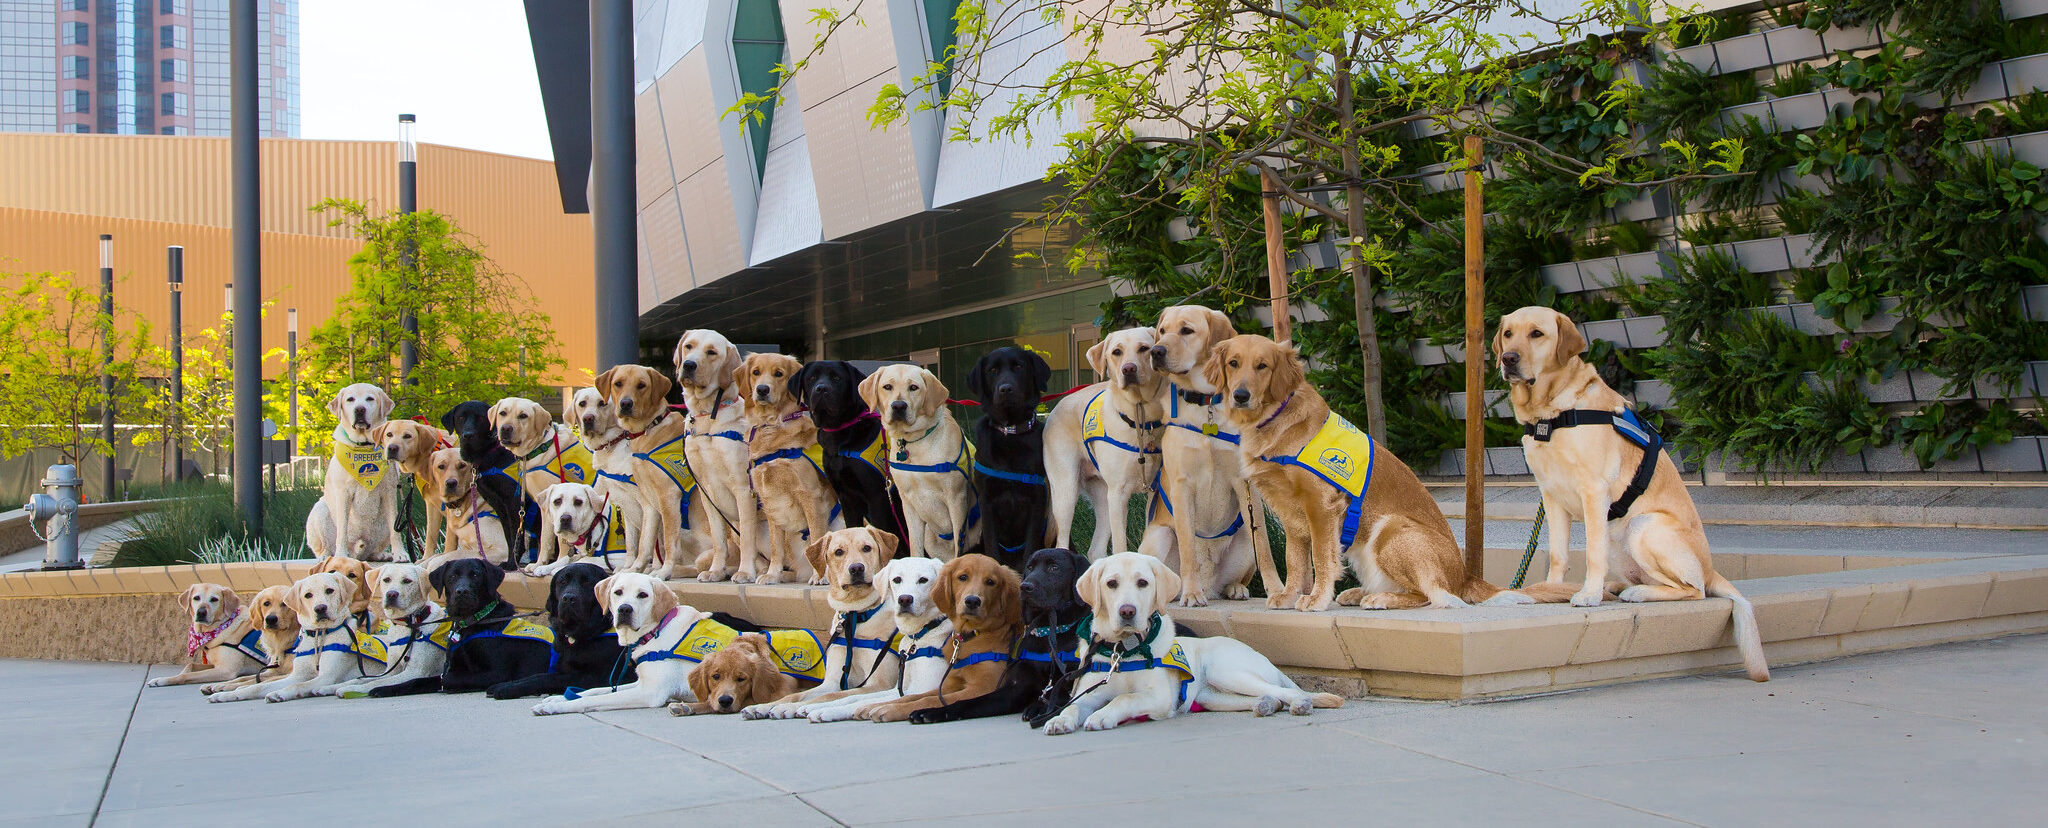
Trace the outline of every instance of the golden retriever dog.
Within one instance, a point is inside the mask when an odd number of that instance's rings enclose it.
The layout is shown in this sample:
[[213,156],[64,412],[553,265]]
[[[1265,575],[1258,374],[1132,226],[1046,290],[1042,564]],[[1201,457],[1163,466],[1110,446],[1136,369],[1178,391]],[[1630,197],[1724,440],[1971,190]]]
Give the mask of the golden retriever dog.
[[662,581],[678,573],[693,575],[700,543],[690,527],[702,524],[696,479],[683,451],[689,417],[672,409],[665,399],[675,383],[653,368],[624,364],[605,371],[596,378],[597,386],[610,404],[626,434],[634,462],[632,476],[641,508],[634,557],[626,569],[651,573]]
[[371,384],[359,383],[342,387],[328,403],[329,412],[339,420],[332,434],[332,451],[324,479],[322,497],[308,515],[304,533],[316,559],[338,554],[360,559],[403,560],[405,555],[393,546],[392,524],[395,513],[397,475],[392,472],[392,462],[384,456],[384,449],[371,438],[372,430],[387,421],[394,402],[381,388]]
[[581,483],[565,482],[551,485],[541,493],[541,530],[544,537],[552,537],[558,548],[566,551],[551,563],[527,565],[526,574],[536,577],[549,577],[559,570],[579,561],[590,560],[610,571],[622,571],[633,555],[625,537],[623,513],[608,495],[599,495],[595,488]]
[[863,688],[825,693],[802,705],[797,714],[815,723],[851,720],[868,707],[905,696],[938,690],[950,667],[940,645],[951,637],[951,621],[931,598],[944,563],[936,558],[903,557],[890,561],[875,578],[891,598],[886,603],[892,614],[896,644],[892,659],[900,664],[900,678],[873,690]]
[[[595,472],[594,488],[600,500],[607,500],[618,513],[616,520],[622,530],[627,558],[616,562],[621,569],[638,554],[640,549],[640,528],[644,523],[643,506],[633,475],[636,461],[625,431],[619,424],[614,408],[597,388],[587,387],[576,390],[572,397],[571,408],[580,428],[582,443],[591,454]],[[607,568],[613,568],[612,561],[607,558]]]
[[950,392],[930,371],[915,365],[897,364],[880,367],[860,383],[859,392],[866,405],[881,416],[889,447],[890,478],[905,515],[907,537],[903,539],[910,555],[951,561],[965,549],[978,547],[981,529],[976,495],[971,478],[973,455],[969,440],[945,404]]
[[[1466,570],[1463,555],[1441,510],[1408,466],[1335,412],[1306,381],[1302,360],[1293,348],[1256,335],[1240,335],[1217,345],[1205,371],[1224,395],[1230,421],[1243,434],[1239,447],[1250,481],[1281,518],[1288,536],[1285,589],[1269,597],[1268,607],[1320,612],[1334,601],[1374,609],[1462,607],[1474,602],[1494,605],[1564,601],[1564,592],[1540,585],[1525,591],[1503,591]],[[1347,556],[1362,586],[1333,597]]]
[[950,619],[955,630],[941,648],[950,667],[939,688],[868,706],[857,714],[860,719],[879,722],[918,721],[917,712],[988,695],[1000,686],[1009,665],[1014,642],[1022,631],[1020,576],[991,557],[972,552],[944,564],[930,598]]
[[1158,499],[1140,550],[1169,562],[1182,576],[1181,606],[1205,606],[1212,595],[1235,601],[1249,597],[1248,585],[1256,562],[1271,592],[1276,581],[1264,529],[1264,512],[1246,483],[1239,457],[1237,434],[1225,422],[1221,396],[1202,370],[1213,346],[1236,335],[1228,316],[1214,309],[1191,305],[1166,308],[1160,317],[1151,354],[1156,369],[1166,378],[1164,428],[1160,437],[1162,473],[1157,486]]
[[292,652],[300,630],[297,616],[285,602],[291,586],[287,584],[267,587],[254,594],[246,605],[250,622],[259,632],[257,650],[267,659],[267,665],[258,673],[203,686],[200,693],[208,695],[282,677],[290,672],[293,658]]
[[1151,353],[1158,334],[1152,327],[1114,331],[1087,351],[1088,362],[1105,380],[1060,400],[1046,420],[1044,459],[1050,494],[1051,513],[1057,536],[1056,547],[1069,548],[1077,497],[1085,491],[1098,517],[1087,555],[1092,559],[1128,551],[1128,505],[1131,495],[1147,492],[1160,471],[1160,432],[1164,427],[1162,397],[1164,377],[1156,371]]
[[[594,458],[567,425],[554,422],[552,415],[538,403],[525,398],[507,397],[495,402],[488,415],[489,422],[501,444],[519,457],[521,490],[526,500],[539,504],[543,491],[552,485],[566,482],[589,485],[596,481]],[[555,533],[542,531],[535,565],[551,564],[558,555]]]
[[1208,711],[1251,711],[1262,718],[1284,709],[1295,715],[1307,715],[1315,708],[1340,708],[1345,700],[1333,694],[1305,692],[1265,657],[1244,643],[1225,637],[1198,638],[1173,635],[1174,623],[1166,613],[1181,579],[1163,562],[1146,554],[1120,553],[1094,562],[1075,584],[1080,598],[1092,608],[1091,641],[1082,641],[1078,654],[1089,662],[1089,672],[1079,679],[1074,699],[1042,728],[1047,735],[1062,735],[1081,730],[1109,730],[1136,719],[1162,720],[1186,713]]
[[740,559],[762,555],[768,536],[757,520],[736,525],[742,512],[750,510],[753,497],[741,392],[735,376],[743,358],[738,348],[717,331],[694,329],[681,334],[673,351],[673,368],[684,397],[688,420],[684,450],[707,513],[699,531],[706,548],[698,562],[698,580],[713,583],[731,578]]
[[673,715],[728,714],[795,694],[799,685],[798,679],[782,672],[780,663],[766,635],[747,632],[705,658],[689,675],[688,684],[697,701],[671,703],[670,710]]
[[441,539],[443,498],[439,489],[431,484],[428,467],[433,451],[455,446],[452,436],[440,429],[414,419],[387,420],[371,431],[372,441],[383,447],[386,458],[396,463],[400,471],[412,476],[423,501],[426,521],[421,540],[421,558],[427,557],[442,549],[451,539]]
[[429,570],[457,557],[477,557],[501,563],[509,560],[510,552],[499,516],[490,510],[476,490],[476,469],[461,457],[459,447],[434,451],[429,462],[431,487],[440,492],[443,502],[440,508],[446,513],[446,528],[450,549],[420,562]]
[[186,608],[190,622],[185,644],[186,662],[178,674],[150,679],[146,684],[151,687],[216,683],[258,673],[267,665],[268,658],[257,646],[260,637],[250,619],[243,613],[240,598],[230,587],[201,582],[188,587],[179,598]]
[[363,561],[347,558],[334,557],[317,561],[310,570],[308,574],[335,573],[347,578],[356,591],[347,611],[356,621],[367,624],[371,619],[371,606],[368,577],[373,568]]
[[[1731,599],[1734,636],[1750,678],[1765,682],[1770,675],[1752,605],[1725,577],[1715,571],[1701,520],[1660,438],[1634,418],[1628,401],[1604,383],[1592,366],[1579,358],[1587,343],[1571,319],[1549,308],[1525,307],[1504,316],[1491,344],[1517,421],[1524,425],[1523,448],[1541,493],[1550,541],[1548,584],[1563,587],[1572,520],[1585,524],[1587,539],[1586,579],[1570,600],[1577,606],[1597,606],[1610,588],[1625,602],[1693,600],[1711,596]],[[1609,538],[1617,522],[1623,537],[1618,547]],[[1624,434],[1625,429],[1647,442],[1647,448]]]
[[[613,687],[597,687],[580,691],[575,699],[555,695],[533,706],[535,716],[612,710],[660,708],[673,701],[700,702],[691,689],[689,677],[704,658],[738,635],[712,619],[711,614],[679,603],[673,591],[664,583],[647,574],[627,572],[613,575],[597,583],[595,594],[600,610],[609,616],[621,644],[626,645],[636,668],[636,680]],[[718,626],[722,634],[700,633],[699,626]]]
[[293,583],[285,603],[297,614],[301,629],[290,673],[281,678],[206,696],[209,702],[220,703],[264,699],[270,702],[289,701],[322,694],[323,690],[360,678],[366,669],[382,670],[384,653],[371,636],[354,622],[347,609],[360,590],[345,575],[333,572],[310,574]]
[[892,646],[897,625],[886,604],[887,592],[876,579],[895,556],[900,542],[893,534],[867,526],[836,530],[812,541],[804,552],[813,571],[823,573],[827,582],[826,601],[836,615],[826,649],[822,684],[766,699],[744,710],[747,719],[797,718],[805,704],[830,696],[869,692],[896,685],[901,665]]
[[[747,356],[733,375],[743,393],[752,489],[769,531],[765,563],[750,555],[741,559],[735,581],[774,584],[782,582],[785,569],[794,570],[798,581],[823,582],[801,554],[792,554],[841,525],[835,492],[825,480],[816,426],[789,386],[802,364],[788,355],[764,353]],[[743,527],[749,525],[752,512],[743,502],[738,519]]]

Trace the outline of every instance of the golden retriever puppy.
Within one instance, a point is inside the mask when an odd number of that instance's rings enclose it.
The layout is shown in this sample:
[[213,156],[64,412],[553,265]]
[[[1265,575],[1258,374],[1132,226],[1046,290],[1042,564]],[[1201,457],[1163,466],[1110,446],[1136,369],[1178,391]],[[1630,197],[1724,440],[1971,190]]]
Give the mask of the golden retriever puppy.
[[[745,396],[744,411],[752,488],[768,528],[767,561],[758,565],[751,555],[740,562],[735,581],[774,584],[782,582],[785,569],[794,570],[799,581],[821,582],[799,551],[813,539],[841,526],[836,495],[825,479],[815,425],[788,385],[803,364],[788,355],[763,353],[747,356],[733,375]],[[751,510],[743,503],[739,519],[745,526]]]
[[454,446],[454,439],[445,431],[414,419],[388,420],[371,431],[372,440],[383,447],[386,458],[396,463],[400,471],[412,476],[424,502],[426,523],[421,541],[421,556],[426,557],[443,548],[441,533],[443,500],[439,489],[431,484],[428,466],[434,451]]
[[267,656],[257,647],[259,635],[242,611],[240,598],[230,587],[200,582],[189,587],[180,596],[181,604],[186,607],[190,622],[185,644],[186,662],[178,674],[150,679],[146,684],[151,687],[219,682],[259,672],[267,664]]
[[[595,481],[593,457],[567,425],[554,422],[551,414],[536,401],[509,396],[494,404],[488,414],[490,424],[501,444],[519,457],[521,490],[526,499],[538,504],[548,486],[565,482],[589,485]],[[558,553],[555,534],[543,531],[535,565],[547,565],[554,561]]]
[[930,599],[941,607],[954,626],[954,633],[941,648],[950,664],[939,689],[867,706],[856,717],[876,722],[917,721],[917,712],[981,697],[997,690],[1007,672],[1015,639],[1022,633],[1020,582],[1018,574],[987,555],[972,552],[944,564]]
[[594,488],[599,499],[608,502],[617,512],[613,527],[622,532],[626,557],[617,561],[618,566],[607,556],[607,569],[622,568],[640,551],[640,527],[644,524],[643,505],[633,476],[635,461],[627,433],[619,423],[614,408],[597,388],[579,388],[572,397],[571,408],[581,430],[581,441],[591,454],[595,472]]
[[859,384],[859,394],[870,409],[880,414],[888,442],[891,481],[904,511],[907,537],[903,540],[911,555],[951,561],[965,549],[976,548],[980,541],[980,516],[971,476],[973,452],[965,433],[946,406],[949,390],[929,371],[915,365],[899,364],[880,367]]
[[208,695],[282,677],[290,672],[293,658],[292,650],[300,631],[297,615],[285,602],[291,585],[274,585],[260,590],[250,598],[247,608],[250,622],[259,632],[257,650],[267,659],[267,665],[258,673],[203,686],[201,692]]
[[670,703],[670,713],[679,716],[712,713],[731,714],[753,705],[769,702],[796,694],[799,680],[783,672],[776,653],[764,634],[747,632],[704,659],[688,677],[689,686],[697,701]]
[[1186,713],[1208,711],[1251,711],[1262,718],[1284,708],[1295,715],[1308,715],[1313,708],[1341,708],[1344,699],[1333,694],[1304,692],[1262,654],[1233,638],[1174,637],[1174,622],[1165,612],[1179,587],[1179,576],[1157,558],[1126,552],[1095,561],[1075,584],[1080,598],[1093,609],[1091,641],[1082,642],[1079,653],[1089,662],[1089,672],[1078,684],[1074,699],[1042,728],[1047,735],[1064,735],[1080,729],[1108,730],[1135,719],[1162,720]]
[[[1750,678],[1766,682],[1769,672],[1752,604],[1714,568],[1701,520],[1660,437],[1634,416],[1627,400],[1606,385],[1592,366],[1579,358],[1587,344],[1572,320],[1549,308],[1524,307],[1503,318],[1492,344],[1516,419],[1524,426],[1523,448],[1543,500],[1550,541],[1548,584],[1563,588],[1572,520],[1585,524],[1588,550],[1586,579],[1570,600],[1577,606],[1599,605],[1612,578],[1623,602],[1697,600],[1709,595],[1731,599],[1734,636]],[[1609,534],[1619,521],[1622,542],[1615,546]]]
[[370,603],[367,575],[373,568],[363,561],[350,558],[332,557],[316,562],[308,574],[333,573],[339,574],[347,579],[355,589],[354,596],[349,605],[348,613],[360,623],[370,622]]
[[875,580],[895,555],[900,542],[892,533],[865,526],[836,530],[810,542],[805,553],[812,570],[823,573],[829,586],[825,599],[836,615],[826,652],[822,683],[809,689],[773,697],[744,709],[746,719],[796,718],[806,703],[835,694],[866,692],[895,685],[902,665],[892,649],[896,627],[893,616],[888,612],[886,590]]
[[433,488],[439,490],[444,501],[440,508],[447,513],[447,533],[453,548],[421,562],[429,571],[450,560],[460,557],[477,557],[501,563],[509,560],[510,552],[499,516],[490,510],[477,491],[475,468],[461,457],[459,447],[434,451],[429,464]]
[[1156,371],[1151,353],[1158,336],[1153,328],[1136,328],[1112,332],[1088,350],[1087,357],[1098,376],[1109,378],[1059,401],[1045,423],[1044,454],[1052,518],[1057,534],[1056,548],[1069,548],[1075,508],[1080,494],[1086,493],[1098,518],[1087,555],[1092,559],[1128,551],[1128,502],[1132,495],[1149,491],[1160,470],[1160,432],[1164,427],[1162,397],[1164,377]]
[[1225,420],[1222,395],[1202,371],[1212,347],[1236,334],[1228,315],[1202,306],[1185,305],[1168,308],[1161,314],[1151,355],[1156,369],[1165,376],[1165,428],[1160,439],[1162,472],[1157,487],[1158,500],[1140,550],[1170,562],[1182,576],[1182,594],[1176,598],[1181,606],[1205,606],[1212,595],[1238,601],[1249,596],[1248,586],[1255,562],[1271,593],[1278,578],[1266,543],[1263,508],[1257,505],[1246,482],[1238,451],[1238,436]]
[[695,494],[699,487],[684,449],[689,417],[671,408],[665,399],[674,382],[653,368],[624,364],[605,371],[595,380],[628,436],[633,459],[633,487],[641,505],[637,544],[629,570],[649,572],[662,581],[676,574],[693,575],[700,544],[691,527],[705,520]]
[[371,437],[372,430],[387,420],[394,401],[379,386],[359,382],[339,389],[328,404],[329,411],[339,421],[332,434],[333,448],[324,479],[322,497],[308,515],[304,532],[316,559],[336,555],[397,561],[404,555],[393,547],[391,531],[395,512],[397,475],[390,473],[391,463]]
[[757,520],[735,524],[753,498],[741,392],[734,376],[743,358],[738,348],[717,331],[694,329],[680,335],[673,352],[674,372],[685,401],[687,424],[684,452],[707,513],[699,531],[706,547],[697,560],[699,581],[714,582],[731,578],[740,560],[762,555],[768,536]]
[[[1269,606],[1319,612],[1335,601],[1373,610],[1563,601],[1566,594],[1540,585],[1523,591],[1503,591],[1466,570],[1463,555],[1439,507],[1407,465],[1328,407],[1319,393],[1306,382],[1302,361],[1294,348],[1257,335],[1242,335],[1216,345],[1206,369],[1209,380],[1225,396],[1229,420],[1243,434],[1239,449],[1252,484],[1281,517],[1289,539],[1285,588],[1268,599]],[[1339,596],[1332,595],[1347,556],[1362,585]]]

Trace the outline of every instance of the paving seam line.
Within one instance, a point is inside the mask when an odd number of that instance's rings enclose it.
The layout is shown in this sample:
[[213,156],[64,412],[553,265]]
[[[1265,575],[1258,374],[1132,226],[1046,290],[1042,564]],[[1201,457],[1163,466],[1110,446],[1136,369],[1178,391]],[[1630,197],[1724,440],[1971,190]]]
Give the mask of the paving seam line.
[[823,817],[844,828],[850,828],[849,824],[806,799],[803,795],[747,771],[730,763],[679,744],[584,713],[584,717],[596,722],[693,755],[734,772],[793,798]]
[[139,706],[139,701],[150,680],[151,665],[143,665],[141,676],[129,713],[125,720],[121,737],[117,744],[116,754],[107,771],[93,809],[88,825],[95,825],[102,809],[114,775],[118,769],[120,758],[125,749],[125,743],[132,728],[133,721]]

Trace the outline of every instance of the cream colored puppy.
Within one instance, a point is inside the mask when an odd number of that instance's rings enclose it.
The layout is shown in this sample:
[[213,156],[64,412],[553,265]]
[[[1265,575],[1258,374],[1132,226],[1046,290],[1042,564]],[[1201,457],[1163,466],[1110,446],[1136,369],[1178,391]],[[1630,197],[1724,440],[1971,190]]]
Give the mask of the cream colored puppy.
[[765,557],[768,541],[765,526],[754,520],[744,527],[733,524],[744,514],[753,514],[753,491],[742,396],[736,374],[744,358],[737,347],[717,331],[696,329],[682,333],[673,351],[673,370],[685,401],[687,422],[684,454],[708,513],[698,529],[705,550],[698,563],[697,579],[706,583],[731,579],[740,561]]
[[[1541,492],[1550,541],[1548,582],[1562,585],[1568,558],[1571,521],[1584,523],[1588,542],[1586,581],[1570,600],[1577,606],[1598,606],[1611,575],[1624,602],[1695,600],[1711,596],[1731,599],[1733,635],[1751,679],[1766,682],[1769,671],[1752,605],[1733,584],[1715,570],[1701,520],[1669,454],[1658,449],[1653,459],[1620,431],[1640,425],[1620,420],[1630,412],[1628,401],[1603,382],[1594,367],[1580,359],[1587,342],[1571,319],[1547,307],[1524,307],[1503,318],[1492,344],[1516,419],[1526,427],[1522,442],[1527,462]],[[1617,510],[1639,473],[1649,474],[1634,501]],[[1617,421],[1560,424],[1567,413]],[[1614,545],[1609,534],[1618,527],[1624,536]]]
[[179,674],[149,679],[147,686],[153,687],[202,683],[215,683],[257,673],[264,668],[266,661],[254,647],[258,636],[250,619],[243,615],[239,596],[228,586],[200,582],[188,587],[180,597],[190,620],[189,632],[186,638],[186,663]]
[[403,553],[393,547],[392,524],[396,511],[397,469],[371,437],[372,430],[387,421],[394,403],[380,387],[360,382],[341,388],[329,402],[328,409],[339,421],[331,435],[333,447],[324,480],[322,498],[309,513],[304,531],[315,558],[342,555],[354,558],[396,561],[404,559]]
[[876,576],[876,581],[888,596],[886,605],[893,623],[896,643],[891,658],[900,664],[900,678],[875,689],[872,682],[854,690],[822,694],[800,707],[796,715],[817,723],[851,720],[868,707],[902,697],[938,690],[949,668],[942,646],[951,636],[953,624],[931,597],[943,563],[935,558],[905,557],[892,560]]
[[[619,512],[614,522],[622,528],[625,550],[634,555],[640,550],[640,529],[644,522],[644,507],[634,477],[635,458],[625,430],[620,424],[614,408],[596,387],[579,388],[573,395],[571,407],[581,429],[581,441],[591,454],[596,478],[592,485],[599,499],[608,501]],[[611,569],[611,560],[607,558],[606,566]]]
[[1158,335],[1151,327],[1115,331],[1089,349],[1086,356],[1097,375],[1108,379],[1058,401],[1045,425],[1044,459],[1050,494],[1051,514],[1057,533],[1056,547],[1070,548],[1074,512],[1080,494],[1085,492],[1098,518],[1088,552],[1091,559],[1129,551],[1127,506],[1132,495],[1149,491],[1160,467],[1163,377],[1155,369],[1151,352]]
[[442,673],[450,646],[448,617],[442,606],[430,600],[427,590],[428,580],[426,569],[410,564],[390,564],[373,569],[369,574],[373,612],[387,624],[375,636],[385,656],[380,673],[318,690],[315,694],[352,698],[368,697],[378,688],[398,685]]
[[1165,377],[1165,410],[1158,500],[1140,550],[1172,563],[1181,578],[1182,592],[1175,598],[1181,606],[1205,606],[1212,595],[1232,600],[1244,600],[1255,563],[1272,561],[1265,539],[1263,509],[1250,494],[1238,450],[1236,429],[1226,422],[1222,396],[1203,374],[1212,346],[1236,335],[1228,316],[1214,309],[1192,305],[1171,307],[1163,311],[1156,329],[1157,340],[1151,351],[1155,368]]
[[871,411],[879,412],[887,436],[890,475],[905,514],[906,543],[911,555],[949,560],[978,546],[981,526],[971,475],[974,454],[964,432],[945,405],[949,390],[930,372],[913,364],[883,365],[859,384],[860,395]]
[[295,582],[286,601],[300,618],[301,634],[290,674],[279,679],[208,696],[208,701],[217,703],[264,699],[270,702],[282,702],[320,695],[325,689],[361,678],[365,667],[382,670],[381,661],[369,660],[370,652],[359,658],[358,634],[347,610],[355,595],[355,584],[343,575],[331,572],[310,575]]
[[566,482],[553,484],[543,491],[541,503],[543,534],[554,538],[558,548],[566,552],[551,564],[534,564],[527,567],[527,574],[537,577],[548,577],[570,564],[589,559],[611,571],[617,571],[628,563],[631,558],[618,505],[592,487],[579,483]]
[[705,653],[683,658],[675,653],[699,623],[711,623],[710,614],[678,603],[675,595],[663,582],[642,573],[620,573],[600,581],[595,590],[599,608],[610,616],[621,643],[629,643],[629,652],[636,665],[637,680],[620,686],[584,689],[575,700],[556,695],[536,704],[532,713],[539,715],[663,707],[672,701],[698,701],[688,688],[688,676]]
[[1159,559],[1138,553],[1122,553],[1094,562],[1076,584],[1078,594],[1093,610],[1091,641],[1082,642],[1077,654],[1089,662],[1089,672],[1077,681],[1075,698],[1043,728],[1048,735],[1069,734],[1078,729],[1107,730],[1139,717],[1161,720],[1196,711],[1251,711],[1263,717],[1284,709],[1296,715],[1308,715],[1314,707],[1341,708],[1344,699],[1333,694],[1304,692],[1261,653],[1231,638],[1175,637],[1173,620],[1164,612],[1181,587],[1180,578]]

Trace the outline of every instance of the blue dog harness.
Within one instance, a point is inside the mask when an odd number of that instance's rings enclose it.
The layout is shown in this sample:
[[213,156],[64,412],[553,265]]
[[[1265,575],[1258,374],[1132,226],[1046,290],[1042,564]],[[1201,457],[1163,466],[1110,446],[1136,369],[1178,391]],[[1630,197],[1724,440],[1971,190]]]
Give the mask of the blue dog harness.
[[[953,460],[934,464],[913,464],[901,461],[908,456],[905,446],[911,441],[905,441],[898,449],[897,454],[888,461],[888,467],[892,472],[925,473],[960,473],[967,482],[971,491],[977,491],[973,477],[960,463],[964,460],[978,469],[981,465],[975,462],[973,448],[963,434],[958,452]],[[979,513],[978,493],[966,517],[964,528],[971,529],[978,523]],[[954,541],[954,534],[940,533],[939,537],[946,541]]]
[[1179,407],[1183,400],[1194,406],[1209,406],[1221,404],[1224,400],[1222,393],[1206,394],[1191,390],[1182,390],[1175,384],[1169,383],[1169,402],[1168,425],[1198,433],[1235,445],[1239,443],[1241,438],[1238,434],[1222,431],[1214,422],[1199,427],[1175,421],[1179,416]]
[[[1164,657],[1154,657],[1152,646],[1164,628],[1163,615],[1155,612],[1151,618],[1151,631],[1143,641],[1130,651],[1139,657],[1126,659],[1120,657],[1124,651],[1114,642],[1093,642],[1087,671],[1094,673],[1119,673],[1164,668],[1179,674],[1176,707],[1176,712],[1187,712],[1189,698],[1188,689],[1193,679],[1192,669],[1180,644],[1176,641],[1170,645]],[[1092,631],[1083,633],[1092,638]],[[1106,656],[1109,660],[1096,660]],[[1083,623],[1091,620],[1084,617]]]
[[[1108,389],[1101,389],[1083,407],[1082,430],[1084,446],[1092,465],[1099,471],[1100,463],[1095,454],[1095,443],[1103,443],[1139,456],[1161,454],[1161,449],[1156,446],[1141,448],[1108,435],[1105,421],[1102,416],[1104,407],[1103,399]],[[1117,411],[1118,416],[1141,434],[1161,427],[1161,423],[1157,421],[1138,423]]]
[[1609,425],[1623,438],[1644,452],[1626,490],[1610,504],[1606,520],[1613,521],[1625,517],[1635,501],[1644,493],[1654,476],[1657,457],[1666,444],[1662,437],[1631,409],[1625,408],[1619,412],[1580,409],[1563,411],[1558,416],[1523,425],[1524,435],[1540,442],[1548,442],[1558,429],[1587,425]]
[[[299,639],[299,645],[292,653],[295,658],[316,657],[320,652],[345,652],[381,666],[387,663],[388,653],[382,641],[367,633],[350,628],[347,619],[334,626],[323,629],[303,631]],[[319,643],[321,639],[339,630],[347,635],[347,642]]]

